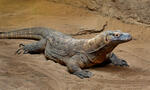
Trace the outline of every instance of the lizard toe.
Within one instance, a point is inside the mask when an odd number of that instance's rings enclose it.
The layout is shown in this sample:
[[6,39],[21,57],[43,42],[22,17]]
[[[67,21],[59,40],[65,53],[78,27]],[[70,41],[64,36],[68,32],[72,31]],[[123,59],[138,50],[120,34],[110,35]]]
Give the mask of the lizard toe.
[[124,60],[121,60],[121,65],[124,66],[125,66],[129,67],[128,63]]
[[25,45],[21,43],[20,45],[19,43],[19,47],[24,47]]
[[72,73],[82,79],[85,78],[90,78],[92,75],[92,73],[88,71],[84,70],[80,71],[78,71],[74,73]]
[[25,49],[25,45],[23,44],[19,44],[19,49],[14,53],[19,55],[20,54],[27,54],[28,52],[29,51]]
[[129,67],[128,63],[124,60],[119,60],[111,63],[114,64],[116,66],[122,66]]
[[25,51],[21,48],[19,48],[15,53],[15,54],[19,54],[18,55],[22,53],[23,52]]

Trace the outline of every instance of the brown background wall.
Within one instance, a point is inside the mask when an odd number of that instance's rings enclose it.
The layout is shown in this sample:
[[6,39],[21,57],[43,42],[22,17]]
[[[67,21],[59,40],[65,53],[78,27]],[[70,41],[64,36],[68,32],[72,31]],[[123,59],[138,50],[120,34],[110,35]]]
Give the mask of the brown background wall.
[[93,11],[97,11],[101,14],[105,16],[109,16],[114,17],[118,19],[120,19],[125,22],[128,23],[137,23],[137,24],[139,23],[150,24],[150,0],[50,0],[48,1],[52,1],[60,3],[64,3],[75,6],[79,7],[83,7],[89,9]]

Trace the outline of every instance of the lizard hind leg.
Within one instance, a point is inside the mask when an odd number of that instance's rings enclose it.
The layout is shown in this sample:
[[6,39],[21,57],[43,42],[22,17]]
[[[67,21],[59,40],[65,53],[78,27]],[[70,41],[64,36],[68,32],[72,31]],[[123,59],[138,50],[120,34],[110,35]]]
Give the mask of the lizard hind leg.
[[15,52],[17,53],[14,53],[20,55],[18,54],[23,54],[32,53],[30,54],[37,53],[41,53],[45,48],[44,49],[46,42],[47,41],[43,39],[37,42],[25,45],[23,44],[19,44],[19,49]]

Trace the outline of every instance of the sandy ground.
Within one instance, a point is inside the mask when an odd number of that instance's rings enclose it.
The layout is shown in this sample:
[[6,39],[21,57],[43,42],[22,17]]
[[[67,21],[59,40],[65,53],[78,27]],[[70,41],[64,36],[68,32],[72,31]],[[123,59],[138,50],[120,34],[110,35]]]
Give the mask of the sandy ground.
[[[10,31],[16,29],[27,27],[40,26],[49,27],[65,33],[74,33],[82,29],[96,29],[101,28],[106,21],[108,21],[108,25],[106,30],[117,30],[119,29],[125,32],[131,33],[134,39],[132,41],[118,46],[114,51],[120,58],[124,59],[129,62],[130,67],[126,68],[114,66],[110,65],[103,67],[90,68],[89,71],[93,72],[94,76],[88,79],[81,79],[75,76],[68,73],[66,67],[54,62],[46,60],[43,54],[37,54],[15,55],[14,52],[18,49],[18,44],[23,43],[30,43],[35,41],[29,40],[0,40],[0,90],[150,90],[150,47],[150,27],[146,27],[137,25],[133,25],[125,24],[120,21],[111,18],[99,16],[96,12],[92,12],[79,8],[75,8],[67,5],[51,3],[46,0],[41,1],[31,0],[24,0],[24,2],[15,0],[13,2],[7,3],[12,0],[0,0],[0,31]],[[76,38],[88,38],[94,36],[95,34],[91,35],[85,35]]]

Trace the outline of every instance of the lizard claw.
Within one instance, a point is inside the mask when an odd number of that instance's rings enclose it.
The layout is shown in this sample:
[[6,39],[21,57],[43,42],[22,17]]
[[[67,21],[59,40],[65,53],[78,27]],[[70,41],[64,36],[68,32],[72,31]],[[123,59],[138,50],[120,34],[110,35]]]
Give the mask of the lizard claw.
[[24,47],[25,45],[21,43],[20,45],[19,43],[19,47]]
[[124,60],[118,60],[114,62],[111,62],[116,66],[120,66],[129,67],[128,63]]
[[19,48],[20,47],[15,53],[15,54],[19,54],[18,55],[22,53],[23,54],[27,54],[28,52],[28,51],[24,49],[25,44],[24,46],[24,44],[19,44]]
[[88,71],[84,70],[80,71],[79,71],[72,73],[82,79],[85,78],[90,78],[92,75],[92,73]]
[[23,48],[18,49],[15,53],[16,54],[18,54],[18,55],[22,53],[23,52]]

